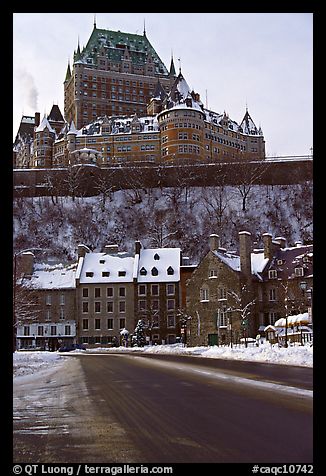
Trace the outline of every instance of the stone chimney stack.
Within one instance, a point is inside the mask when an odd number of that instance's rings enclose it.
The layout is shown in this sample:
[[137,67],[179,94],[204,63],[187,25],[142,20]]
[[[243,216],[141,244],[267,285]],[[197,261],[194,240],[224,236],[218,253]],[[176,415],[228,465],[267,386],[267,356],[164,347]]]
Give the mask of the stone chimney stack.
[[90,252],[90,250],[86,245],[80,244],[79,244],[77,248],[77,252],[78,260],[81,257],[85,257],[85,254],[89,252]]
[[282,237],[277,237],[273,240],[279,243],[280,248],[283,248],[281,249],[285,248],[286,242],[286,238]]
[[116,244],[112,244],[108,245],[105,245],[104,250],[105,253],[110,255],[114,254],[117,254],[119,251],[119,246]]
[[241,231],[243,232],[239,232],[240,257],[240,267],[241,271],[247,278],[251,277],[251,233],[246,231]]
[[264,233],[262,236],[264,245],[264,258],[272,259],[273,254],[272,239],[272,235],[268,233]]
[[142,247],[141,242],[137,240],[135,242],[135,248],[134,246],[135,251],[135,255],[140,255],[140,251]]
[[215,234],[211,234],[209,237],[209,245],[210,251],[215,251],[219,249],[219,235]]
[[18,258],[17,267],[17,274],[16,272],[17,277],[23,276],[26,275],[32,275],[33,271],[34,260],[35,256],[32,252],[28,251],[21,254],[16,258]]
[[34,124],[36,127],[40,125],[40,114],[39,112],[35,112]]

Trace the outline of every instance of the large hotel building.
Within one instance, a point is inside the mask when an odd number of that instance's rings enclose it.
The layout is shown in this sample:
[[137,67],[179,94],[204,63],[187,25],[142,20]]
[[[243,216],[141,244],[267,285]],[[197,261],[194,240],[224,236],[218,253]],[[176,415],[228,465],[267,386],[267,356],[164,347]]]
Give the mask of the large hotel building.
[[64,86],[64,118],[58,106],[54,105],[50,113],[41,120],[38,112],[34,117],[23,116],[14,145],[14,168],[37,168],[65,166],[73,164],[91,162],[103,167],[120,163],[160,163],[164,161],[179,163],[236,161],[242,159],[257,160],[265,158],[265,142],[261,128],[257,128],[247,109],[240,124],[232,120],[225,112],[221,114],[207,109],[201,101],[199,94],[190,89],[180,70],[177,75],[172,57],[169,71],[148,40],[145,30],[141,35],[98,29],[95,24],[86,46],[81,50],[79,45],[74,53],[72,68],[68,62]]

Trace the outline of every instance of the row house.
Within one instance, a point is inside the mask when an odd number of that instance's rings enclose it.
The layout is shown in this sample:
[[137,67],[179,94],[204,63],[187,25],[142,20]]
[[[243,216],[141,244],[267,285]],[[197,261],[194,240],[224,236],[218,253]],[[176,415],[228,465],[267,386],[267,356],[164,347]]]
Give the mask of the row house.
[[131,336],[139,319],[145,323],[148,343],[174,343],[181,339],[180,309],[185,299],[185,277],[191,274],[193,267],[182,263],[181,249],[177,248],[161,248],[145,249],[137,240],[134,253],[120,252],[117,245],[106,245],[101,252],[91,252],[86,245],[78,245],[78,262],[69,265],[42,263],[37,263],[32,252],[26,252],[19,255],[18,287],[25,292],[25,309],[23,309],[22,294],[15,292],[15,318],[17,326],[17,348],[37,348],[55,350],[60,346],[78,343],[93,346],[115,345],[121,343],[126,335]]
[[76,310],[76,288],[75,284],[76,264],[66,265],[59,263],[36,263],[34,254],[29,251],[18,256],[19,265],[17,274],[18,278],[14,291],[14,315],[16,330],[16,345],[18,349],[37,348],[43,350],[56,350],[62,345],[70,345],[76,342],[77,333]]
[[280,318],[301,313],[312,307],[311,297],[305,290],[311,291],[313,287],[313,245],[303,245],[299,242],[293,247],[286,247],[285,239],[281,237],[273,238],[268,232],[262,236],[263,248],[252,250],[251,235],[248,231],[239,232],[239,252],[228,251],[220,246],[218,235],[211,235],[209,240],[210,248],[208,252],[199,264],[187,283],[187,313],[189,317],[187,333],[187,342],[191,345],[211,345],[233,341],[259,333],[269,324],[273,324]]

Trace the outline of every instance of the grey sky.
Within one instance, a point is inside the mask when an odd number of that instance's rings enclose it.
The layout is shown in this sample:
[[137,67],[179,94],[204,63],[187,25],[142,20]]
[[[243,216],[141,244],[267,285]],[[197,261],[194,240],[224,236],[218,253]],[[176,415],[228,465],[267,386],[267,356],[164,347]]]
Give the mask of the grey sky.
[[[99,28],[142,34],[145,22],[147,37],[164,63],[169,68],[172,50],[177,72],[181,58],[182,73],[191,88],[200,93],[204,105],[207,99],[209,108],[220,113],[225,111],[238,123],[242,120],[247,103],[249,112],[257,126],[261,125],[265,137],[267,155],[308,155],[312,146],[313,124],[312,96],[313,38],[313,13],[96,13],[96,23]],[[13,136],[16,135],[22,115],[34,115],[35,110],[48,115],[53,104],[58,104],[63,114],[63,83],[69,58],[70,64],[79,39],[81,48],[86,44],[93,29],[94,13],[14,13],[13,20]]]

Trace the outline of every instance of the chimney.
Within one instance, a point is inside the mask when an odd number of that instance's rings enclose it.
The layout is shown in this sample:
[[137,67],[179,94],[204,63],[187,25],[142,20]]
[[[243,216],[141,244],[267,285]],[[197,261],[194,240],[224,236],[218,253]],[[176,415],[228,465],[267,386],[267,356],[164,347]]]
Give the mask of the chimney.
[[134,246],[135,251],[135,255],[140,255],[140,251],[142,246],[140,241],[136,240],[138,241],[135,241],[135,248]]
[[79,244],[77,248],[77,252],[78,260],[81,257],[85,257],[85,254],[91,251],[89,249],[86,245],[80,244]]
[[39,126],[40,122],[40,114],[39,112],[35,112],[35,116],[34,123],[35,126]]
[[262,236],[264,245],[264,258],[272,259],[273,252],[272,247],[272,235],[268,233],[264,233]]
[[297,247],[301,247],[302,245],[302,241],[298,240],[295,242],[295,246]]
[[286,242],[286,238],[282,237],[277,237],[273,240],[279,243],[281,249],[282,247],[282,249],[285,248]]
[[33,267],[35,255],[31,252],[29,251],[23,253],[19,256],[19,260],[17,268],[18,269],[17,276],[32,275],[33,271]]
[[112,255],[113,254],[117,254],[119,250],[119,248],[117,244],[112,244],[110,245],[105,245],[104,250],[105,253],[108,254]]
[[245,276],[249,278],[251,275],[251,233],[250,233],[246,231],[241,231],[243,232],[239,232],[240,257],[240,267],[241,271]]
[[209,245],[210,251],[214,251],[218,250],[219,246],[219,235],[215,234],[211,234],[209,237]]

